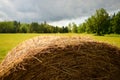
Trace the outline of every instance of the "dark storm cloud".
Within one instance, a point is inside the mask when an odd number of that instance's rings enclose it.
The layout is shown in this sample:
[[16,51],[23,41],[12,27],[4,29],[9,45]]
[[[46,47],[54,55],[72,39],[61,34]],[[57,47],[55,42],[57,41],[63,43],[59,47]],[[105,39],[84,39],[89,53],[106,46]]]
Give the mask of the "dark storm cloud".
[[0,21],[1,19],[6,20],[18,20],[27,22],[38,21],[38,22],[45,21],[57,21],[67,19],[72,19],[81,17],[88,16],[92,15],[95,11],[96,9],[103,8],[107,9],[107,11],[114,11],[120,9],[120,1],[118,0],[0,0]]

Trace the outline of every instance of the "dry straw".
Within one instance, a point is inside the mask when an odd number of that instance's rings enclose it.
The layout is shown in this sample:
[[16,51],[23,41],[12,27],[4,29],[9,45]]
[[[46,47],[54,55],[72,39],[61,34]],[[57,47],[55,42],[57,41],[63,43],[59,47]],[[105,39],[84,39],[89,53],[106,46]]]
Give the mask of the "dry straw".
[[20,44],[8,53],[6,57],[0,65],[0,80],[120,80],[120,49],[117,48],[113,46],[103,43],[96,42],[92,41],[89,37],[71,37],[63,36],[65,37],[53,36],[45,36],[43,37],[39,36],[41,37],[36,37],[32,39],[25,41],[24,42]]

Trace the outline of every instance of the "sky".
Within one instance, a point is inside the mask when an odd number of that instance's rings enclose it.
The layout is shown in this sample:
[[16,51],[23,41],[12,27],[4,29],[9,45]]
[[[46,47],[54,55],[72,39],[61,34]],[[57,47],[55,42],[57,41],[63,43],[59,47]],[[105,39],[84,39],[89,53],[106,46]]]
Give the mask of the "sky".
[[89,17],[94,14],[97,9],[103,8],[107,10],[107,12],[108,12],[112,14],[115,12],[120,11],[120,0],[0,0],[0,21],[16,20],[22,22],[29,22],[27,23],[34,22],[43,22],[45,21],[52,25],[57,26],[65,26],[69,24],[67,23],[76,22],[74,23],[79,24],[83,22]]

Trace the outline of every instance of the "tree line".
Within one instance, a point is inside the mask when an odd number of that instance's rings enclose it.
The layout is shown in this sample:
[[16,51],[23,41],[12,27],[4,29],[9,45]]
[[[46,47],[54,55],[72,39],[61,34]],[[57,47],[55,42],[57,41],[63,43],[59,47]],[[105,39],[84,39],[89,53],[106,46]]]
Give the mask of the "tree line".
[[89,33],[93,33],[97,35],[112,34],[110,33],[120,34],[120,10],[119,12],[115,14],[115,12],[113,15],[109,15],[105,9],[101,8],[102,9],[96,10],[96,13],[90,17],[83,23],[79,25],[76,27],[75,23],[74,26],[72,26],[74,30],[75,33],[86,33],[84,32]]
[[55,26],[50,25],[45,22],[39,24],[38,22],[34,22],[27,24],[29,23],[22,23],[15,21],[6,21],[0,22],[0,33],[93,33],[97,35],[112,34],[110,33],[120,34],[120,10],[119,12],[115,14],[115,12],[113,15],[109,15],[105,9],[103,8],[96,10],[95,14],[91,16],[83,23],[79,25],[78,25],[74,23],[70,23],[66,26],[61,27]]
[[22,23],[15,21],[3,21],[5,22],[0,22],[0,33],[68,33],[67,27],[62,27],[62,28],[57,26],[53,26],[46,23],[46,22],[39,24],[37,22],[33,22],[29,24],[27,23]]

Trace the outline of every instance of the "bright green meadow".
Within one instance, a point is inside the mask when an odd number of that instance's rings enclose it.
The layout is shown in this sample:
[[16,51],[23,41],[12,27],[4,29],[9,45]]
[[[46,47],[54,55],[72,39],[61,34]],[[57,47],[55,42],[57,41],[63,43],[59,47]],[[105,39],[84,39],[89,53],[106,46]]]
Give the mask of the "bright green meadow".
[[37,36],[48,36],[52,35],[57,36],[80,36],[89,37],[93,39],[94,40],[103,42],[108,43],[112,45],[116,46],[120,48],[120,35],[114,34],[107,35],[103,36],[94,36],[94,34],[75,34],[69,33],[71,34],[0,34],[0,62],[4,59],[5,55],[13,48],[23,41],[31,38]]

